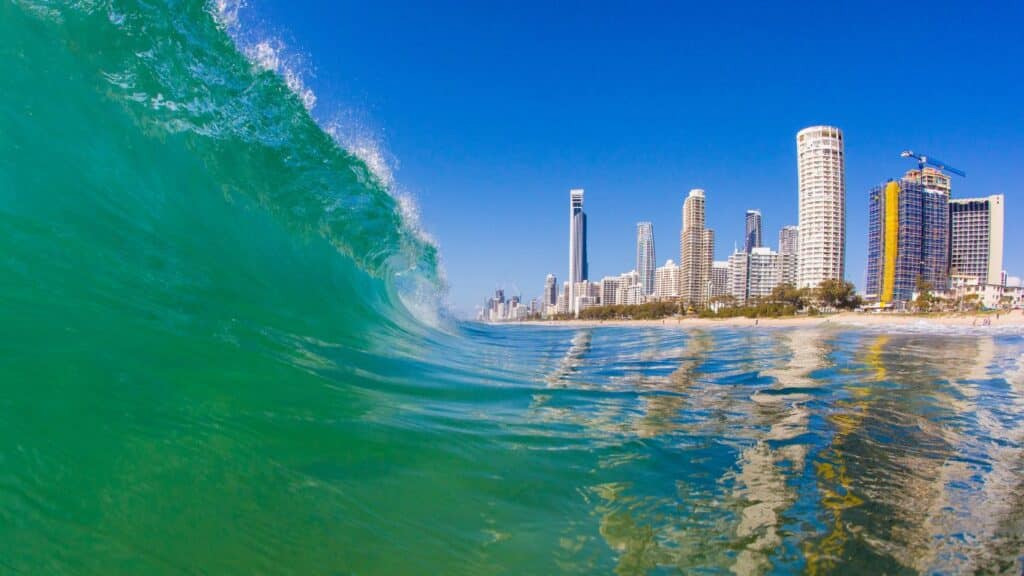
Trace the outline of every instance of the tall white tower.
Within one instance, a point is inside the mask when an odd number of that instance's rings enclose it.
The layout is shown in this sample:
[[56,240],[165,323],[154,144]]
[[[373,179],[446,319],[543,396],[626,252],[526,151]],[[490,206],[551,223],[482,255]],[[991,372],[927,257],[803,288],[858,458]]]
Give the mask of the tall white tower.
[[822,281],[828,279],[844,280],[845,245],[845,167],[843,134],[839,128],[828,126],[812,126],[799,131],[796,138],[798,159],[799,207],[798,287],[815,287]]

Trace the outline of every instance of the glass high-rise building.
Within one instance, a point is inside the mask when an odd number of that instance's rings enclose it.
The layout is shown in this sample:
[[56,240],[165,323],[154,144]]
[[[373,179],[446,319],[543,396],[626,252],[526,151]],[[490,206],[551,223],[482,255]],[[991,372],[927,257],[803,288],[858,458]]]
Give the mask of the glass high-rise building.
[[948,287],[949,215],[948,189],[927,188],[919,179],[907,177],[872,188],[869,199],[868,261],[865,292],[869,297],[876,298],[882,305],[909,301],[917,289],[918,279],[923,280],[936,290],[944,290]]
[[654,293],[656,261],[655,256],[655,246],[653,234],[653,226],[651,222],[638,222],[637,227],[636,252],[636,270],[638,274],[642,293],[646,296]]
[[587,241],[586,236],[587,230],[586,215],[583,209],[584,189],[570,189],[569,276],[569,292],[568,296],[570,309],[575,312],[576,285],[588,279]]
[[745,217],[745,225],[744,252],[750,253],[753,248],[762,246],[762,216],[760,210],[747,210]]

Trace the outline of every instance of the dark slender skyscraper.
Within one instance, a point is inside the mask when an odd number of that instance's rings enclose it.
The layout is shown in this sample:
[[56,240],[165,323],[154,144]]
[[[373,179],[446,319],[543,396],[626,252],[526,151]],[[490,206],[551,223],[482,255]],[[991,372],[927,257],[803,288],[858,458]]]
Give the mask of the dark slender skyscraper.
[[760,210],[747,210],[745,218],[745,228],[744,251],[749,254],[753,248],[762,246],[762,218]]
[[653,232],[653,226],[651,222],[638,222],[637,227],[637,233],[636,248],[637,252],[636,269],[639,276],[639,281],[643,295],[651,295],[654,291],[656,262]]
[[587,247],[586,234],[586,215],[583,209],[584,189],[570,189],[570,225],[569,248],[569,307],[574,310],[575,302],[575,284],[588,279]]

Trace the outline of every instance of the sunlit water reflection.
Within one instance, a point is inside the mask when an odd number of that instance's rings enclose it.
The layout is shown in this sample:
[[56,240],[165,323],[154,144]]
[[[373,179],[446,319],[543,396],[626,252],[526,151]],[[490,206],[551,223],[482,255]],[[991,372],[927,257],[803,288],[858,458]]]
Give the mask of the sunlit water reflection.
[[[544,390],[535,394],[526,418],[540,429],[553,429],[586,444],[594,459],[573,478],[597,525],[599,539],[589,538],[572,522],[561,539],[565,558],[574,558],[606,550],[617,574],[642,574],[664,569],[730,571],[740,574],[775,572],[934,573],[1021,570],[1024,545],[1024,342],[1019,335],[929,335],[814,329],[744,331],[595,328],[572,330],[493,328],[529,332],[531,347],[564,350],[543,375]],[[562,568],[581,568],[566,560]]]

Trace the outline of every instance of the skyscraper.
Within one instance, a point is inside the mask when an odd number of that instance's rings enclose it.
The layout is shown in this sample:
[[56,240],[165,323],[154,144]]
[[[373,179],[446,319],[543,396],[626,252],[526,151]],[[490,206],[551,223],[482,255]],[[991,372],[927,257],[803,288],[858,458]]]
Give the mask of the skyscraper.
[[684,303],[695,305],[703,305],[707,300],[713,253],[713,231],[705,229],[705,194],[703,189],[692,189],[684,203],[682,213],[682,228],[680,236],[680,297]]
[[975,276],[981,284],[1001,284],[1003,248],[1004,218],[1004,198],[1001,194],[981,198],[959,199],[951,200],[949,204],[950,248],[950,273],[959,276]]
[[570,308],[575,312],[575,290],[576,284],[588,279],[588,269],[586,231],[586,215],[583,209],[584,189],[570,189],[570,216],[569,255],[569,289],[568,300]]
[[865,292],[885,305],[895,302],[905,302],[911,300],[919,279],[926,281],[936,290],[946,290],[948,281],[948,224],[949,200],[947,190],[927,188],[918,179],[909,174],[905,178],[874,187],[869,196],[868,262]]
[[546,277],[542,302],[542,306],[557,305],[558,290],[556,277],[552,274],[548,274]]
[[762,246],[762,218],[760,210],[746,210],[745,225],[744,251],[750,253],[753,248]]
[[639,275],[641,291],[645,297],[654,293],[656,261],[655,256],[655,247],[653,233],[653,226],[651,222],[638,222],[637,227],[636,252],[636,269]]
[[797,285],[799,241],[799,226],[788,225],[781,228],[779,234],[779,244],[778,251],[779,255],[780,271],[779,277],[780,283],[793,285]]
[[845,250],[845,189],[844,144],[842,131],[838,128],[829,126],[814,126],[798,131],[797,138],[799,197],[799,232],[798,287],[815,287],[822,281],[828,279],[844,280]]

